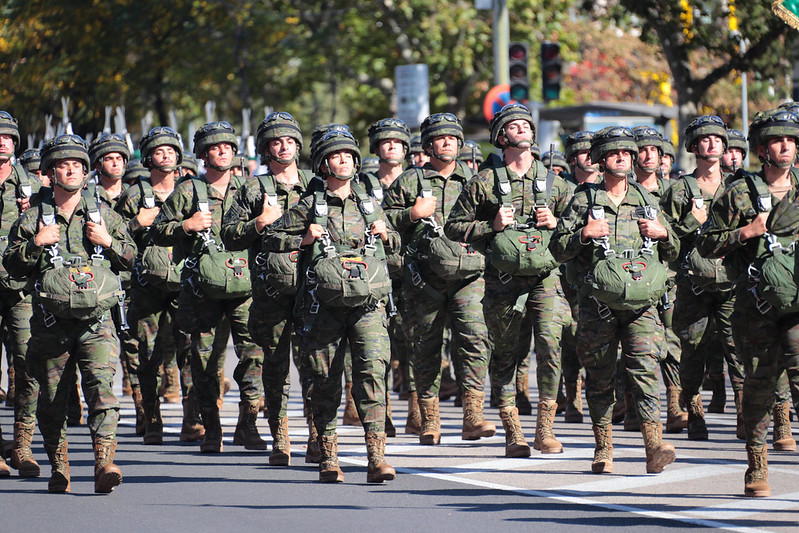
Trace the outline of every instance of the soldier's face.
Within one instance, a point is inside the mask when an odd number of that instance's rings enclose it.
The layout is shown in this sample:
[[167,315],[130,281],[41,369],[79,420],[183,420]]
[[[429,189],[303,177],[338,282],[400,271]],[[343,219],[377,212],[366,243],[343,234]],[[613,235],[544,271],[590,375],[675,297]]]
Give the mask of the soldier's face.
[[632,167],[632,160],[631,153],[626,150],[614,150],[607,153],[605,157],[605,167],[607,171],[611,171],[617,173],[628,173]]
[[102,173],[104,175],[114,179],[121,179],[125,171],[125,160],[121,153],[110,153],[103,156],[100,162]]
[[155,167],[164,167],[176,165],[177,157],[175,149],[171,146],[167,145],[157,147],[150,156]]
[[284,136],[276,139],[271,139],[268,144],[268,149],[273,157],[282,160],[286,160],[293,159],[297,152],[297,147],[296,140],[291,137]]
[[673,163],[673,158],[669,155],[663,155],[660,160],[660,169],[664,175],[670,174]]
[[411,157],[412,157],[412,164],[417,167],[423,167],[426,163],[430,161],[430,157],[426,153],[422,152],[414,152]]
[[784,136],[782,137],[772,137],[767,140],[764,146],[758,148],[759,152],[764,151],[769,155],[768,159],[776,166],[780,168],[788,168],[793,165],[796,160],[796,138]]
[[584,169],[584,170],[589,169],[598,170],[598,165],[592,163],[590,156],[590,150],[585,150],[575,151],[574,158],[577,167]]
[[210,165],[221,167],[231,166],[234,155],[232,145],[223,141],[222,143],[218,143],[211,146],[207,149],[205,158],[207,163]]
[[66,159],[62,159],[56,162],[53,168],[54,177],[57,182],[68,187],[73,187],[78,186],[83,182],[84,176],[84,170],[83,163],[78,158],[70,158]]
[[730,148],[722,155],[721,162],[722,167],[730,169],[735,168],[740,168],[743,162],[743,152],[740,148],[736,148],[732,147],[734,148]]
[[399,139],[387,139],[380,142],[377,147],[377,155],[382,160],[402,160],[405,156],[405,147]]
[[648,172],[654,172],[658,167],[660,163],[660,155],[657,147],[649,144],[648,146],[644,146],[639,149],[638,164],[642,169]]
[[441,156],[451,156],[454,160],[458,155],[459,150],[458,139],[453,135],[441,135],[432,139],[432,153]]
[[352,153],[348,151],[338,151],[340,152],[335,152],[328,157],[328,166],[331,173],[340,176],[344,176],[352,174],[354,170],[354,158]]
[[510,145],[526,148],[527,143],[532,143],[533,134],[531,125],[527,120],[517,119],[506,124],[504,128],[506,137]]
[[0,161],[6,161],[10,159],[14,152],[14,139],[10,135],[4,134],[0,134]]
[[724,152],[724,144],[722,138],[717,135],[705,135],[700,137],[696,143],[696,152],[698,156],[709,158],[720,158]]

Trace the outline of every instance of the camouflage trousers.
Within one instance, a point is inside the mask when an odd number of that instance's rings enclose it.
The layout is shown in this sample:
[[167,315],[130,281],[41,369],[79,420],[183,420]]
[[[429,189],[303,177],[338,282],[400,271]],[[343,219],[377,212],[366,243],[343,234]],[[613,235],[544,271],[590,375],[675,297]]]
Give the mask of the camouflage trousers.
[[86,321],[58,319],[49,328],[45,324],[43,312],[35,305],[31,322],[31,336],[26,356],[28,370],[41,386],[37,413],[40,429],[45,445],[57,445],[67,439],[67,399],[74,382],[76,371],[80,371],[84,397],[88,407],[88,424],[92,437],[104,437],[115,439],[119,417],[119,403],[113,392],[114,378],[119,357],[119,343],[114,325],[109,313],[96,320]]
[[332,308],[320,306],[316,314],[309,313],[310,303],[306,295],[306,304],[301,311],[300,352],[307,356],[313,377],[311,401],[315,427],[320,435],[332,436],[336,433],[337,415],[342,399],[342,375],[344,371],[345,348],[349,345],[352,361],[352,395],[365,432],[385,432],[386,404],[386,373],[388,368],[390,344],[387,328],[387,317],[383,303],[376,307]]
[[562,333],[561,348],[561,360],[563,381],[566,383],[575,383],[578,381],[581,367],[577,353],[577,346],[576,335],[579,311],[578,299],[576,287],[570,284],[563,278],[561,284],[567,307],[565,312],[569,314],[568,326],[564,325]]
[[[132,389],[140,389],[138,376],[139,358],[138,352],[139,348],[137,333],[137,325],[128,318],[128,329],[124,329],[122,324],[118,322],[117,314],[113,313],[112,316],[118,336],[120,340],[120,364],[124,366],[130,381]],[[126,297],[125,304],[126,308],[129,312],[131,306],[130,301],[131,288],[126,289]]]
[[679,338],[673,328],[673,321],[677,288],[673,283],[668,289],[666,295],[668,299],[666,304],[663,300],[656,306],[664,329],[664,336],[665,340],[662,359],[660,365],[663,381],[667,388],[677,387],[681,387],[680,371],[681,361],[681,347]]
[[263,357],[263,350],[253,341],[248,328],[251,298],[219,299],[212,299],[197,295],[190,289],[183,289],[178,298],[178,311],[176,317],[179,328],[191,335],[191,366],[193,383],[197,390],[197,395],[202,409],[211,409],[216,407],[216,402],[220,395],[220,375],[225,363],[225,351],[215,350],[216,333],[224,317],[228,319],[234,344],[234,350],[239,360],[233,376],[239,387],[241,402],[259,403],[263,389],[262,377]]
[[674,316],[674,330],[680,339],[682,349],[680,377],[684,398],[690,398],[700,393],[710,354],[721,352],[727,361],[733,390],[742,390],[744,378],[743,366],[740,361],[733,338],[731,319],[735,305],[735,291],[703,292],[696,294],[689,279],[683,278],[678,282]]
[[31,295],[16,291],[1,291],[0,296],[0,314],[3,342],[6,352],[15,371],[14,421],[29,424],[35,422],[39,389],[39,384],[28,371],[26,363],[26,351],[31,337],[30,322],[32,314]]
[[566,302],[556,289],[557,276],[553,273],[544,278],[513,276],[503,282],[491,268],[486,274],[486,288],[483,309],[493,350],[490,365],[492,386],[500,390],[499,407],[515,406],[516,390],[516,374],[519,366],[530,354],[530,349],[533,342],[536,360],[538,389],[540,400],[554,400],[557,396],[561,373],[561,339],[563,327],[559,314],[566,310]]
[[422,289],[407,282],[403,286],[404,314],[403,319],[407,321],[412,332],[412,350],[411,362],[418,397],[426,399],[438,397],[442,371],[442,347],[445,329],[448,325],[451,333],[450,354],[461,390],[483,392],[490,355],[490,348],[482,301],[485,294],[485,282],[483,275],[466,281],[444,282],[437,279]]
[[312,381],[311,368],[307,357],[303,357],[299,351],[299,341],[295,332],[293,313],[295,299],[294,295],[279,295],[272,298],[263,298],[253,299],[249,312],[249,330],[255,343],[259,345],[263,351],[263,363],[262,372],[263,386],[266,402],[267,416],[270,421],[277,421],[287,416],[290,387],[290,368],[292,357],[298,370],[303,399],[307,401]]
[[[757,309],[754,295],[741,283],[736,290],[735,309],[732,315],[732,328],[736,348],[745,369],[745,376],[743,388],[742,412],[745,429],[747,446],[759,447],[765,445],[771,413],[775,402],[775,394],[781,374],[786,373],[789,387],[792,391],[799,392],[799,313],[780,317],[773,308],[764,314]],[[794,409],[799,409],[799,393],[794,398]]]
[[596,301],[584,297],[580,302],[577,338],[580,361],[586,372],[586,396],[593,425],[606,426],[611,424],[613,408],[616,401],[615,389],[618,348],[621,342],[621,363],[629,378],[635,408],[639,421],[660,421],[660,403],[657,367],[660,362],[663,339],[663,328],[656,308],[652,306],[636,311],[611,311],[607,316],[601,315]]
[[402,378],[403,385],[410,391],[415,391],[416,389],[413,377],[413,372],[410,363],[412,350],[411,333],[408,329],[409,322],[403,318],[403,301],[401,283],[394,281],[393,286],[393,294],[395,309],[395,315],[389,318],[388,330],[391,344],[391,359],[398,361],[398,370]]

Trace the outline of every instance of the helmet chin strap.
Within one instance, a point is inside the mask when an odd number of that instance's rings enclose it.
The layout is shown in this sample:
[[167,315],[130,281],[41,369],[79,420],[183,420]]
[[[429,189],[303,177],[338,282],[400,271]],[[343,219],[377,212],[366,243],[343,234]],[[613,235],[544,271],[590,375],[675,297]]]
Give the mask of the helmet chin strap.
[[702,155],[696,154],[696,158],[711,162],[715,161],[719,161],[721,159],[721,155],[709,155],[711,156],[706,155]]
[[124,175],[124,171],[121,172],[116,175],[112,175],[105,172],[101,170],[100,174],[105,177],[112,180],[121,180]]
[[231,169],[234,165],[231,163],[227,165],[219,165],[208,163],[205,164],[210,168],[219,172],[224,172]]
[[169,173],[174,171],[180,168],[176,165],[157,165],[153,164],[153,167],[160,171],[164,173]]
[[765,164],[769,166],[778,168],[783,169],[788,169],[793,167],[793,162],[778,163],[772,160],[770,155],[767,151],[765,159]]
[[357,173],[354,169],[353,172],[349,174],[345,175],[338,174],[333,172],[329,172],[329,176],[330,176],[340,181],[348,181],[354,178],[354,177]]
[[583,163],[575,163],[575,166],[585,172],[590,173],[594,173],[599,171],[599,166],[598,164],[586,165]]
[[88,179],[88,173],[84,173],[84,177],[80,184],[74,185],[66,185],[62,183],[56,179],[52,180],[56,186],[67,192],[73,193],[83,189]]
[[445,155],[436,153],[436,151],[435,150],[431,150],[432,154],[432,157],[444,163],[450,163],[454,161],[455,161],[455,156]]
[[271,151],[267,156],[267,161],[273,161],[282,165],[287,166],[294,162],[298,158],[298,154],[296,154],[290,158],[280,158],[273,155],[272,156]]
[[650,169],[643,166],[640,162],[636,161],[635,166],[641,170],[645,172],[656,172],[660,165],[656,164],[653,168]]
[[14,154],[13,152],[0,151],[0,159],[4,159],[6,160],[11,158]]

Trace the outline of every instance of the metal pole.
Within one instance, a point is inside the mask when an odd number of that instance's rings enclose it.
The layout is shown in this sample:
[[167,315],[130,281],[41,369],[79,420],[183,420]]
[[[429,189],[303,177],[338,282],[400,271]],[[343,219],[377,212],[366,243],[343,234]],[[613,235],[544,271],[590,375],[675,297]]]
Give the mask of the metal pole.
[[509,16],[507,6],[507,0],[494,0],[494,47],[495,85],[509,84],[509,68],[508,59],[509,37]]
[[[741,86],[742,108],[741,117],[742,115],[742,132],[745,138],[748,138],[748,103],[747,80],[747,76],[746,72],[742,70],[741,73]],[[740,46],[740,51],[741,55],[744,55],[746,51],[746,43],[744,39],[741,39]],[[749,154],[747,150],[747,155],[743,162],[743,166],[746,168],[749,164]]]

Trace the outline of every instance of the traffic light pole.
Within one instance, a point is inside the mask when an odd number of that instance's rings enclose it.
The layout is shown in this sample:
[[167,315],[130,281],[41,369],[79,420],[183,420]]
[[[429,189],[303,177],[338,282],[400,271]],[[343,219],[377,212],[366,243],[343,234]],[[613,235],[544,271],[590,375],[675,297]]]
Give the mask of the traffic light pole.
[[494,54],[495,76],[495,85],[509,84],[509,65],[507,53],[509,42],[509,17],[507,5],[507,0],[494,0]]

